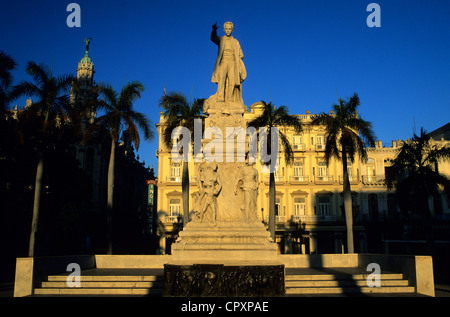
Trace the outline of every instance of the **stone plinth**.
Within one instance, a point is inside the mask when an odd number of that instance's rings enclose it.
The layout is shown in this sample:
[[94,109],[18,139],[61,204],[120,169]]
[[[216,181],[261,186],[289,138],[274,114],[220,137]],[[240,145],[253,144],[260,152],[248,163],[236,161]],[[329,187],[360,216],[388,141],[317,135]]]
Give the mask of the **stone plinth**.
[[193,265],[180,265],[166,264],[164,267],[164,296],[171,296],[235,296],[245,297],[252,296],[283,296],[285,293],[285,272],[284,265],[244,265],[236,266],[195,264]]
[[269,233],[261,222],[256,221],[254,222],[218,222],[216,226],[210,223],[189,222],[180,234],[176,244],[172,244],[172,254],[173,260],[194,261],[205,263],[205,261],[227,261],[231,260],[236,261],[268,261],[275,260],[277,255],[277,246],[271,241]]

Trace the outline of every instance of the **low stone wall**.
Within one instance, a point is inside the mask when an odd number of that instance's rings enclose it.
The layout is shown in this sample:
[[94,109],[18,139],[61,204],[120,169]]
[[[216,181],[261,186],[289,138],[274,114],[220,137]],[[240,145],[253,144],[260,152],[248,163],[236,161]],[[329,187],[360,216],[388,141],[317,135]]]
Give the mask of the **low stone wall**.
[[358,267],[358,254],[281,254],[277,256],[277,260],[281,263],[285,265],[286,268],[313,268],[352,267]]
[[168,263],[172,260],[172,256],[168,255],[95,255],[96,268],[137,268],[141,269],[146,268],[164,268],[164,264]]
[[434,278],[432,256],[398,255],[388,255],[366,254],[358,254],[358,259],[359,267],[365,268],[370,263],[376,263],[380,265],[381,270],[385,270],[397,272],[401,272],[404,276],[409,281],[410,285],[414,285],[418,294],[421,294],[434,297],[435,294]]
[[81,270],[96,268],[95,260],[95,256],[91,255],[82,255],[78,256],[67,256],[24,258],[16,258],[16,268],[14,292],[14,297],[22,297],[32,295],[34,288],[39,287],[43,279],[52,274],[58,274],[67,272],[67,266],[72,263],[75,263],[79,265]]

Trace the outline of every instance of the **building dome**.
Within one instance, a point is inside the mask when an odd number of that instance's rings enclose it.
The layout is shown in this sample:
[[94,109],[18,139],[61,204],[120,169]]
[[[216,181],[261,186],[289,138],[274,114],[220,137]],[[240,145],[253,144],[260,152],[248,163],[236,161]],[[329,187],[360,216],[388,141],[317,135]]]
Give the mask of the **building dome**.
[[88,63],[92,64],[92,60],[90,58],[88,54],[88,52],[86,52],[85,56],[82,58],[80,62],[83,63]]

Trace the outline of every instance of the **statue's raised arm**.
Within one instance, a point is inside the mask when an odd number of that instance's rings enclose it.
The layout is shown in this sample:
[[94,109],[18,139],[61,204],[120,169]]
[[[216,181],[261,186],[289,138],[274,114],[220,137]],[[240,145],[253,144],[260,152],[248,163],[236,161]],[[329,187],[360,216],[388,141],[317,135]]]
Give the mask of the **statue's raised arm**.
[[217,34],[217,31],[219,27],[218,26],[217,21],[213,26],[212,24],[211,41],[213,42],[217,45],[221,44],[220,43],[220,39]]

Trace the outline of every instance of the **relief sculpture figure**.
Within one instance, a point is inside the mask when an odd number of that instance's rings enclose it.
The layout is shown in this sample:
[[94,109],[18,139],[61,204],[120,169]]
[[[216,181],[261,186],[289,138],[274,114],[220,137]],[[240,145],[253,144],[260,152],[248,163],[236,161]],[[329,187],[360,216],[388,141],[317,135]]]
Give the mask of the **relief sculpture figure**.
[[256,219],[257,205],[257,200],[259,184],[259,176],[258,172],[256,168],[254,168],[254,163],[248,163],[241,169],[236,180],[235,193],[237,196],[238,188],[240,187],[244,194],[244,199],[243,204],[241,208],[243,212],[245,222],[248,222]]
[[217,215],[217,197],[221,191],[222,187],[219,176],[217,172],[217,164],[208,162],[204,162],[200,165],[199,172],[199,176],[198,183],[199,191],[196,203],[195,204],[194,210],[196,214],[199,218],[201,223],[203,222],[205,214],[209,208],[211,211],[212,224],[216,225]]

